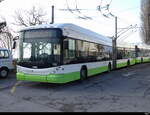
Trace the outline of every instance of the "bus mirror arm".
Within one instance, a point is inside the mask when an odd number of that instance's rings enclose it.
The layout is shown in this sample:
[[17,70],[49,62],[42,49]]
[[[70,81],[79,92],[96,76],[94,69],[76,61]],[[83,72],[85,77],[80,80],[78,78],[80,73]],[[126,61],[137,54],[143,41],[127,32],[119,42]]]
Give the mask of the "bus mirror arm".
[[19,36],[16,36],[15,38],[14,36],[13,43],[12,49],[16,49],[17,44],[16,41],[17,40],[19,39]]
[[16,49],[16,41],[13,41],[13,44],[12,49]]

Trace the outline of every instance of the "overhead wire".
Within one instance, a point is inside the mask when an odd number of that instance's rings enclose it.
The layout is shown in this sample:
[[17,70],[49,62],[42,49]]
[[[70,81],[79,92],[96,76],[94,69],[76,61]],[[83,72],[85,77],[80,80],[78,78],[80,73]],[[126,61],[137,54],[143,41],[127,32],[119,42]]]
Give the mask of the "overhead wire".
[[[107,5],[102,6],[103,2],[103,0],[101,0],[101,2],[99,6],[98,5],[98,9],[104,17],[109,18],[109,16],[114,16],[110,11],[110,6],[112,2],[112,0],[108,1],[110,2],[105,4]],[[104,9],[103,11],[101,10]],[[107,13],[106,14],[106,12],[107,12]]]
[[[117,37],[119,37],[123,34],[131,29],[132,29],[136,28],[127,22],[125,21],[124,21],[119,17],[117,16],[118,19],[122,21],[121,22],[123,21],[125,24],[130,25],[129,28],[125,29],[126,30],[121,30],[118,32],[119,36]],[[111,13],[110,8],[110,6],[112,2],[112,0],[111,0],[109,4],[106,4],[107,8],[108,9],[104,9],[108,11],[108,13],[107,14],[103,14],[104,17],[109,18],[109,15],[113,17],[115,16]],[[101,13],[103,13],[101,9],[102,7],[100,5],[100,9]],[[128,37],[128,35],[127,35],[125,36],[121,37],[124,38]],[[102,2],[102,0],[100,1]],[[101,3],[101,4],[102,4],[103,3]],[[137,24],[136,25],[137,27]],[[131,31],[131,33],[132,33],[132,32]]]
[[119,33],[118,38],[123,34],[132,29],[134,29],[134,27],[138,26],[136,25],[134,26],[130,25],[129,28],[126,29]]
[[[71,9],[69,5],[68,0],[66,0],[67,8],[68,12],[69,11],[74,15],[80,19],[88,20],[86,19],[88,19],[97,23],[101,23],[104,24],[102,22],[94,19],[93,17],[87,16],[80,11],[83,10],[89,10],[87,9],[79,9],[78,5],[77,0],[75,0],[75,9]],[[105,1],[101,0],[100,4],[97,8],[98,12],[99,10],[103,16],[109,18],[109,16],[115,17],[114,16],[111,12],[110,9],[111,3],[112,5],[112,0],[109,0],[109,3],[105,3],[107,4],[103,6],[103,2]],[[117,18],[122,22],[123,22],[128,25],[129,25],[129,23],[125,21],[119,17]],[[121,32],[124,32],[124,30],[120,30],[118,33],[118,34],[120,33],[124,34]],[[103,14],[105,13],[102,11],[106,11],[107,14]],[[130,26],[129,27],[132,25],[130,23]],[[126,37],[125,35],[124,37]]]
[[139,6],[134,7],[130,8],[117,12],[120,13],[118,14],[125,12],[132,11],[130,10],[135,10],[139,8]]
[[121,42],[127,40],[125,39],[129,38],[129,36],[133,35],[136,31],[135,32],[131,32],[126,35],[125,35],[119,39],[118,38],[119,43],[121,40]]
[[87,19],[76,14],[71,10],[73,9],[70,9],[68,2],[68,0],[66,0],[67,7],[68,11],[69,11],[74,15],[81,19]]
[[[136,28],[137,25],[132,26],[131,28],[129,28],[128,30],[131,30],[130,33],[128,33],[128,34],[126,33],[126,35],[122,36],[122,37],[118,36],[118,41],[122,41],[124,39],[128,38],[130,35],[132,35],[133,33],[137,32],[137,30],[134,30]],[[132,29],[132,30],[131,29]]]
[[76,6],[76,11],[80,14],[84,16],[84,17],[88,19],[92,19],[92,17],[87,16],[82,13],[81,12],[79,8],[78,7],[77,0],[75,0],[76,5],[75,8]]
[[[77,6],[77,0],[75,0],[75,9],[72,9],[69,7],[68,1],[66,0],[67,7],[68,11],[70,11],[73,14],[79,18],[81,19],[87,20],[87,19],[92,19],[92,17],[89,17],[89,16],[84,15],[80,10],[82,10],[78,8],[78,6]],[[78,14],[75,13],[76,11]],[[79,15],[80,14],[80,15]]]

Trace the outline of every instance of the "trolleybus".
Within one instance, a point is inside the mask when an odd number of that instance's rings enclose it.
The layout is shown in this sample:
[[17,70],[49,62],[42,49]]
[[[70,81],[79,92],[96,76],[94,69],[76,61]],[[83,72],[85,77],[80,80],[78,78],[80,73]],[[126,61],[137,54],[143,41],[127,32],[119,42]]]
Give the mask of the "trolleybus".
[[[17,64],[17,80],[22,80],[39,82],[58,83],[65,83],[77,80],[83,80],[90,76],[92,76],[104,72],[112,70],[112,39],[101,35],[89,30],[70,23],[64,23],[62,24],[55,24],[41,25],[29,27],[21,30],[20,33],[19,60]],[[150,50],[146,49],[140,50],[144,52],[143,54],[138,52],[138,56],[133,46],[129,47],[129,46],[118,45],[117,62],[117,68],[133,65],[138,62],[150,61]]]

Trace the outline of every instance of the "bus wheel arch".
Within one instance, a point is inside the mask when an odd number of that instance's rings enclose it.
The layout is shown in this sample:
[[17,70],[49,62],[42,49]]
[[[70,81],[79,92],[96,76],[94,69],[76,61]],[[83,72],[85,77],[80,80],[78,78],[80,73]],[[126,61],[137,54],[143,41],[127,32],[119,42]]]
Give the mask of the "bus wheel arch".
[[130,66],[130,60],[127,61],[127,66]]
[[112,70],[112,67],[111,62],[109,62],[108,67],[108,72]]
[[83,81],[83,80],[87,79],[88,75],[88,71],[86,65],[84,65],[81,67],[80,74],[80,80]]
[[143,58],[141,58],[141,63],[143,63]]

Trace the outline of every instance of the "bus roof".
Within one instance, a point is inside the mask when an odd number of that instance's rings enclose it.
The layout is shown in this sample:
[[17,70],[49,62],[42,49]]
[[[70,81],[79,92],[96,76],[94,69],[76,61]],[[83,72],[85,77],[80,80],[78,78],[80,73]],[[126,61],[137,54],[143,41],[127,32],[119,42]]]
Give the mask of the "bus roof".
[[39,25],[35,26],[27,27],[21,30],[21,31],[28,30],[42,29],[49,28],[60,28],[63,32],[63,36],[65,36],[78,39],[92,42],[101,44],[105,45],[112,46],[112,39],[104,36],[102,35],[87,29],[81,27],[70,23],[61,23],[59,24],[47,24]]
[[[28,30],[42,29],[51,28],[58,28],[62,30],[63,32],[63,36],[65,36],[77,39],[88,41],[101,44],[105,45],[112,46],[112,39],[108,37],[102,35],[92,31],[79,26],[74,24],[68,23],[58,23],[54,24],[45,24],[34,26],[27,27],[21,30],[21,31]],[[124,42],[117,42],[117,47],[133,48],[135,48],[135,45],[130,43]],[[146,46],[148,45],[138,45],[139,48],[146,49],[150,49],[150,47]]]

